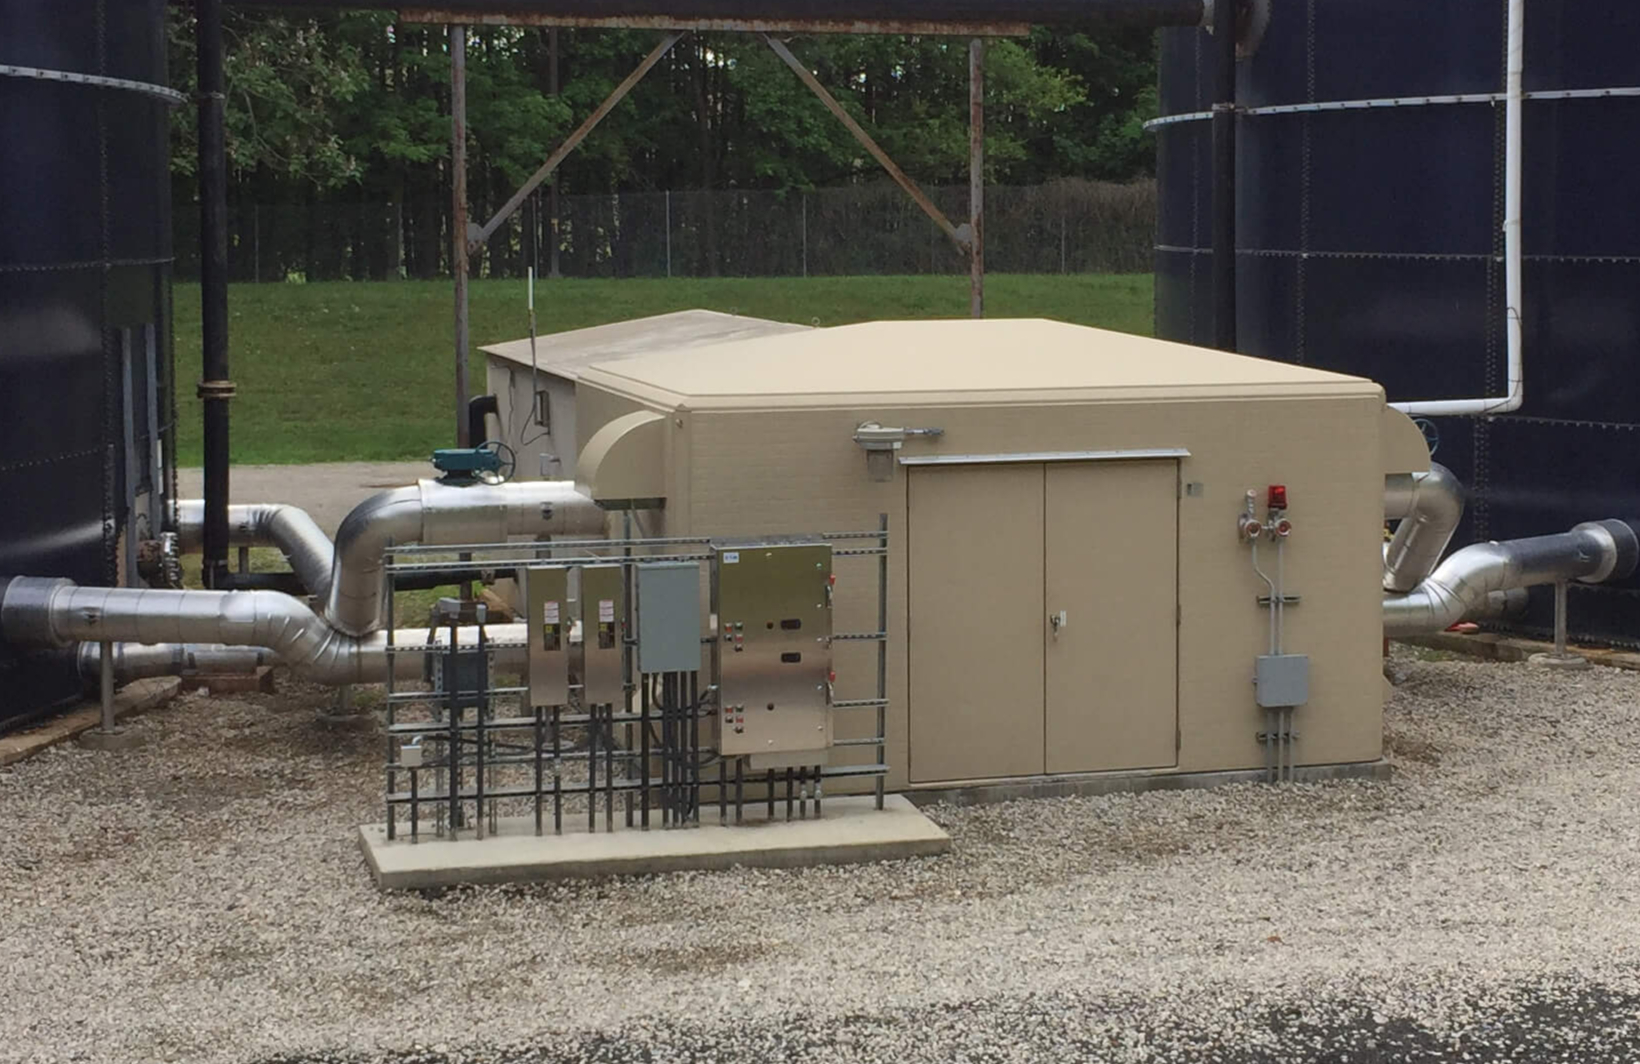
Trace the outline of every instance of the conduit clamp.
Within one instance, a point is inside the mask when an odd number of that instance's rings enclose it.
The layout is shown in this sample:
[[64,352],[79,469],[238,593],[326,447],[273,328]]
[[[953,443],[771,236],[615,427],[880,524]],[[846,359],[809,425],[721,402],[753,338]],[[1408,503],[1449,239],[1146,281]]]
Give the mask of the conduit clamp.
[[219,380],[203,380],[198,383],[196,394],[199,399],[208,401],[215,400],[224,401],[234,398],[236,394],[236,384],[231,380],[223,379]]

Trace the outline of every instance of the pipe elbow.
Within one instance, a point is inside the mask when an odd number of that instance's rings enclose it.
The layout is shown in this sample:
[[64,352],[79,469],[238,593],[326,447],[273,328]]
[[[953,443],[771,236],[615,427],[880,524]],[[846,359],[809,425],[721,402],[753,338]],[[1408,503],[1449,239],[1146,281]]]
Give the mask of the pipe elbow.
[[384,556],[391,544],[421,542],[423,529],[423,510],[420,486],[408,486],[381,492],[353,508],[338,528],[324,614],[331,624],[348,635],[362,635],[376,627],[382,614],[385,589],[382,578]]
[[1386,477],[1386,517],[1401,516],[1401,522],[1384,555],[1383,588],[1391,592],[1410,592],[1433,570],[1450,543],[1462,518],[1466,502],[1466,491],[1457,477],[1444,466],[1433,462],[1427,472]]

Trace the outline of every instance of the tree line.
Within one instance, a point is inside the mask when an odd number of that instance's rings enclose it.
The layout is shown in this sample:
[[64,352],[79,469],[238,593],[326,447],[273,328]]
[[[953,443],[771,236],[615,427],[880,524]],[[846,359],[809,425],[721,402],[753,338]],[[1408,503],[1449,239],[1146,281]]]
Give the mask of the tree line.
[[[435,276],[447,270],[449,239],[449,52],[445,27],[400,23],[387,12],[334,12],[304,16],[233,8],[225,22],[230,206],[243,215],[252,205],[294,206],[322,244],[327,208],[355,204],[381,233],[358,244],[346,273],[355,277]],[[668,190],[754,190],[775,195],[878,181],[879,169],[842,126],[755,34],[698,33],[682,39],[556,173],[553,185],[571,195]],[[987,57],[987,182],[1030,186],[1063,178],[1124,182],[1151,174],[1154,154],[1141,123],[1155,113],[1155,43],[1150,32],[1038,28],[1029,37],[992,41]],[[469,196],[475,221],[487,218],[661,38],[657,31],[499,27],[470,30],[467,54]],[[968,41],[918,36],[797,36],[786,43],[919,184],[964,184],[968,157]],[[179,212],[195,201],[195,118],[186,108],[174,112],[172,165]],[[186,5],[171,6],[169,32],[172,83],[187,92],[194,77],[193,26]],[[518,260],[537,226],[502,228],[476,264]],[[710,199],[701,226],[702,273],[716,272]]]

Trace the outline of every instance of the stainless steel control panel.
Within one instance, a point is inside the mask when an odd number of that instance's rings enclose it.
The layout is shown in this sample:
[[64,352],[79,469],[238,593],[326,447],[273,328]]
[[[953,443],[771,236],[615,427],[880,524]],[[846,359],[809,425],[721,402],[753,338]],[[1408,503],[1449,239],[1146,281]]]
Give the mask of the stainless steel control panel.
[[625,631],[623,570],[621,564],[584,566],[579,571],[579,603],[582,626],[582,676],[584,705],[621,704],[624,700],[623,665]]
[[564,568],[529,568],[520,571],[519,578],[525,589],[528,648],[527,661],[530,702],[531,706],[552,706],[568,704],[571,617],[568,592],[568,570]]
[[713,573],[720,689],[719,699],[720,751],[729,756],[823,750],[830,746],[832,735],[830,704],[832,615],[832,547],[828,544],[792,543],[714,548]]

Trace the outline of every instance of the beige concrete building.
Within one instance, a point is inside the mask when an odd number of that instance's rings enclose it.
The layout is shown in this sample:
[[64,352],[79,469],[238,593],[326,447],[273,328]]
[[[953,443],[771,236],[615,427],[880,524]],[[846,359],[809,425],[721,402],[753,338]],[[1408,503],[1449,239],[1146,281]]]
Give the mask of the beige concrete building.
[[674,351],[735,340],[807,330],[805,326],[698,309],[694,309],[539,336],[533,343],[527,338],[481,347],[487,358],[487,393],[498,396],[502,439],[517,455],[517,479],[573,479],[578,451],[574,389],[581,370],[591,364],[622,360],[657,351]]
[[[885,513],[891,530],[888,661],[890,788],[937,789],[981,783],[1099,780],[1262,769],[1271,751],[1262,740],[1278,688],[1295,682],[1291,755],[1297,765],[1369,772],[1381,761],[1381,552],[1384,475],[1429,468],[1422,437],[1369,380],[1045,320],[880,322],[771,335],[579,367],[576,403],[579,483],[601,502],[642,507],[648,535],[756,535],[874,528]],[[875,569],[838,562],[835,629],[867,632],[875,627]],[[862,698],[875,684],[875,653],[869,643],[836,644],[837,697]],[[1290,520],[1290,536],[1242,535],[1250,491],[1257,521]],[[1281,584],[1281,647],[1273,647],[1271,586],[1254,568],[1255,542],[1260,570]],[[1261,699],[1254,677],[1274,657],[1304,660],[1296,672],[1275,661]],[[1272,484],[1286,488],[1285,514],[1270,514]],[[831,763],[861,760],[842,748]]]

